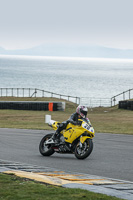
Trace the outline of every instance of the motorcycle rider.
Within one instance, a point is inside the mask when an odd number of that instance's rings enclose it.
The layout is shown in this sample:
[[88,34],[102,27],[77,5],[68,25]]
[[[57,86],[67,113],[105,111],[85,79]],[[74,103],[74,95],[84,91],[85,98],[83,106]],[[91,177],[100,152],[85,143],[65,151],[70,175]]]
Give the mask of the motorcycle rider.
[[64,129],[66,129],[67,124],[70,123],[74,124],[75,125],[81,125],[81,122],[77,120],[79,119],[86,118],[88,110],[86,106],[82,106],[80,105],[76,108],[76,112],[72,114],[68,120],[61,123],[55,133],[52,138],[55,142],[59,142],[60,134],[60,132]]

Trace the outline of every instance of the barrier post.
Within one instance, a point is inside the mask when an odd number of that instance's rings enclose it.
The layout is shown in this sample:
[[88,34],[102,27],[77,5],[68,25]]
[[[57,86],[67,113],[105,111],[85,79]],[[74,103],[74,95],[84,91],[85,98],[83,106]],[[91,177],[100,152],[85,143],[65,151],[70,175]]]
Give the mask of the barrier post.
[[53,103],[49,103],[48,107],[49,111],[53,111]]

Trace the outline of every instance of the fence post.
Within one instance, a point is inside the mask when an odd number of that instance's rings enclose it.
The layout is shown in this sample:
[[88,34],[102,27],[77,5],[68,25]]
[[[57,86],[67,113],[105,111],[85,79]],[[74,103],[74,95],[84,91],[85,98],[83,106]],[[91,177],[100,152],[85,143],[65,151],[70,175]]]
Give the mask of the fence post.
[[80,106],[80,98],[78,97],[76,97],[76,104],[79,104]]
[[17,87],[17,97],[19,97],[19,89]]
[[23,98],[24,96],[24,87],[23,89]]
[[11,89],[12,91],[12,98],[13,96],[13,88]]
[[115,96],[113,97],[114,105],[115,107],[115,100],[116,102]]
[[123,100],[125,100],[125,92],[123,92]]
[[80,105],[81,98],[78,97],[78,104]]
[[6,89],[6,98],[7,96],[7,87]]
[[35,88],[35,98],[36,96],[37,90]]
[[129,100],[130,98],[130,88],[129,90]]

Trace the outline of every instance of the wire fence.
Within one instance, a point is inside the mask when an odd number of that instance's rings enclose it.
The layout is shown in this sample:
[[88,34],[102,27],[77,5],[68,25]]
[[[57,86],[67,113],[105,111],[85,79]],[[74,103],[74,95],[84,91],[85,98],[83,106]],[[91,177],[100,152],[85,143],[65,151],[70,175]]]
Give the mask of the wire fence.
[[81,105],[84,105],[91,108],[94,107],[110,107],[111,105],[111,99],[109,98],[101,98],[87,97],[81,97],[80,100]]
[[63,99],[73,102],[77,104],[87,105],[85,106],[90,107],[94,107],[105,106],[111,106],[111,104],[110,99],[106,99],[102,98],[102,99],[86,97],[77,97],[65,95],[59,94],[52,92],[50,92],[45,90],[41,90],[36,88],[0,88],[0,96],[3,97],[31,97],[29,98],[36,97],[47,97]]
[[133,88],[131,89],[130,89],[119,94],[112,97],[111,100],[111,106],[114,106],[118,104],[120,102],[118,101],[127,100],[133,99]]
[[38,89],[36,88],[0,88],[0,96],[3,97],[47,97],[56,98],[63,99],[73,102],[77,104],[80,104],[80,97],[77,97],[65,95],[59,94],[52,92],[47,91]]
[[0,97],[46,97],[57,98],[67,100],[75,103],[78,104],[86,105],[86,106],[91,108],[92,107],[109,107],[117,105],[119,102],[120,101],[124,100],[133,99],[133,88],[123,92],[119,94],[114,96],[111,98],[103,98],[85,97],[76,97],[68,95],[64,95],[48,91],[35,88],[0,88]]

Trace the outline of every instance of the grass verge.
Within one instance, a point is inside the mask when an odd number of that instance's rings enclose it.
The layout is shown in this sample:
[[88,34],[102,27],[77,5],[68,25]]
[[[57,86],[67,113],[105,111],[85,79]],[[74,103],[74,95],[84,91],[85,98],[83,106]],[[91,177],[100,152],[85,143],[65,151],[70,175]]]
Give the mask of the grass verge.
[[[52,130],[48,125],[44,123],[45,115],[51,115],[53,120],[56,120],[61,122],[67,120],[73,112],[75,112],[77,105],[73,103],[66,101],[66,109],[63,113],[63,111],[56,111],[52,112],[48,111],[41,111],[9,110],[0,110],[0,128],[12,128],[33,129],[50,129]],[[88,117],[94,127],[96,132],[111,133],[133,134],[133,112],[130,110],[126,110],[120,109],[119,110],[117,106],[113,107],[101,107],[89,109],[88,113]],[[2,98],[1,96],[0,101],[31,101],[61,101],[60,99],[48,98],[24,98],[8,97]]]
[[43,184],[37,182],[22,178],[17,177],[14,175],[9,175],[0,173],[0,199],[3,200],[44,200],[42,199],[49,200],[53,199],[56,200],[71,200],[82,200],[80,199],[89,200],[101,200],[99,199],[106,200],[118,200],[119,198],[108,196],[101,194],[93,193],[85,190],[77,189],[71,189],[54,186]]

